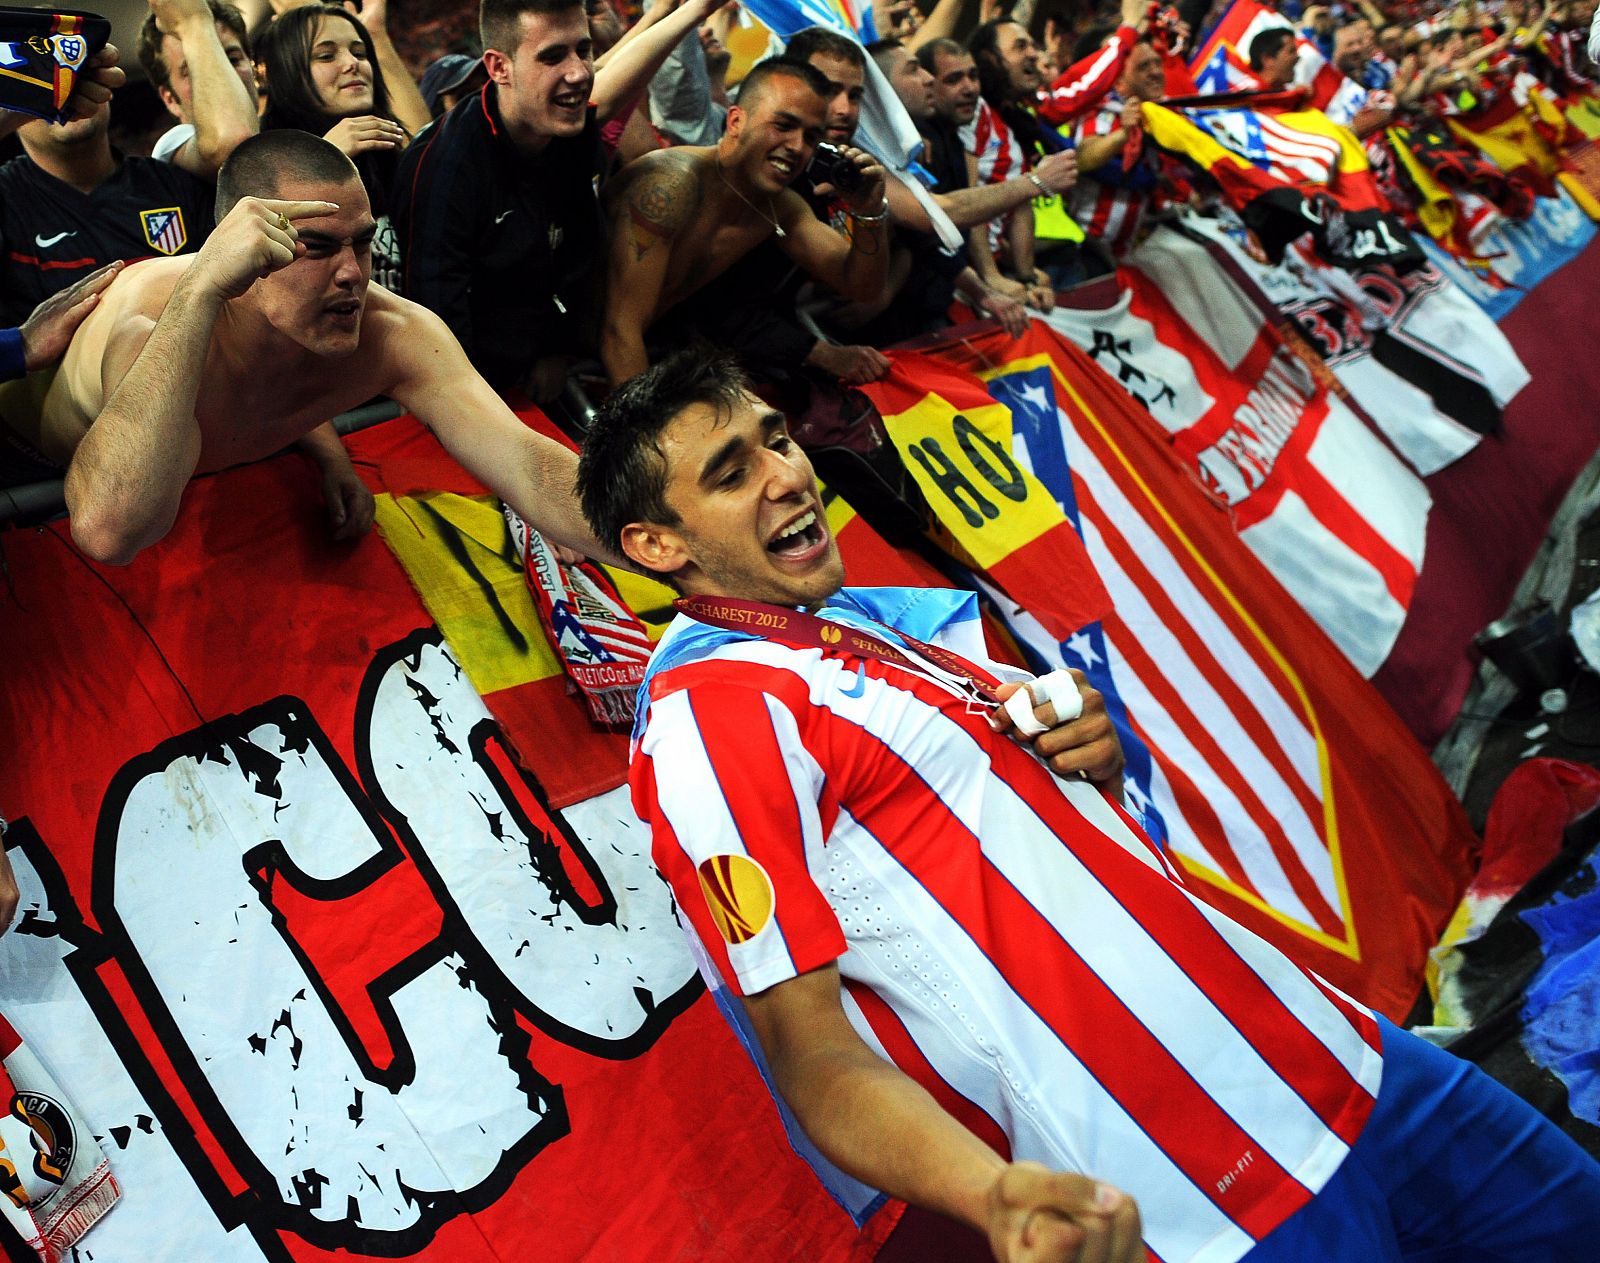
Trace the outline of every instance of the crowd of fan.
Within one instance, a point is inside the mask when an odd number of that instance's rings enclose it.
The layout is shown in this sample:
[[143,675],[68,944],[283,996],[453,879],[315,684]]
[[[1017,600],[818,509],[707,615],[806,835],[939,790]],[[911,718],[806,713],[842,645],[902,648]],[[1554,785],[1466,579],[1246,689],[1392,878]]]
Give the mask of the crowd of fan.
[[[1033,0],[938,0],[925,15],[911,0],[874,0],[867,47],[823,27],[802,31],[732,87],[726,81],[738,4],[715,0],[659,0],[631,22],[610,0],[482,0],[482,55],[447,54],[414,79],[387,33],[386,0],[366,0],[358,11],[319,3],[263,10],[256,23],[222,0],[151,0],[137,59],[174,120],[145,159],[113,148],[107,103],[64,125],[4,116],[23,153],[0,168],[0,323],[21,327],[44,301],[107,262],[196,249],[211,226],[212,182],[233,147],[258,130],[296,128],[322,135],[355,161],[380,226],[371,246],[371,278],[441,314],[491,385],[551,402],[585,361],[617,383],[672,347],[699,337],[737,350],[759,379],[864,383],[888,371],[882,348],[947,327],[961,304],[1017,333],[1062,285],[1102,271],[1137,240],[1173,169],[1145,150],[1146,180],[1129,179],[1127,146],[1141,103],[1171,95],[1167,69],[1228,7],[1191,0],[1174,10],[1123,0],[1036,14]],[[1591,87],[1587,0],[1514,0],[1440,8],[1413,0],[1307,7],[1285,0],[1277,8],[1339,70],[1372,92],[1345,122],[1361,136],[1396,122],[1483,116],[1531,75],[1563,98]],[[871,58],[922,134],[921,191],[856,148]],[[1263,89],[1290,85],[1299,53],[1293,30],[1266,30],[1244,51]],[[937,233],[932,206],[959,230],[959,245]],[[176,209],[175,219],[128,214],[142,207]],[[14,334],[7,359],[24,354]]]

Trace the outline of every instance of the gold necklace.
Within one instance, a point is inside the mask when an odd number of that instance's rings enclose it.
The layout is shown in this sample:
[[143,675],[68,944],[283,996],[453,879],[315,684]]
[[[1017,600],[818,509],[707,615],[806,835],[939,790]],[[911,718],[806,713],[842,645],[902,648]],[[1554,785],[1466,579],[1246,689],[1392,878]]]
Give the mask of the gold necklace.
[[786,232],[779,222],[774,209],[772,200],[769,196],[769,211],[764,217],[760,211],[727,177],[722,168],[719,157],[714,157],[714,163],[720,179],[742,201],[759,216],[770,221],[777,239],[785,239]]

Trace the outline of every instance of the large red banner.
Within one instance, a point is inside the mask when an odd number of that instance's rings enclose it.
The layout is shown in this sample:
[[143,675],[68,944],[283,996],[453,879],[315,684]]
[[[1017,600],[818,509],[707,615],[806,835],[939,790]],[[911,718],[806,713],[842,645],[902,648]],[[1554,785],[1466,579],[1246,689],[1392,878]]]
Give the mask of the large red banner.
[[[5,1011],[92,1125],[127,1193],[84,1244],[101,1260],[529,1259],[843,1259],[872,1248],[789,1149],[760,1080],[704,992],[623,791],[594,794],[560,810],[516,754],[376,533],[352,548],[327,542],[313,476],[294,456],[194,482],[172,536],[123,570],[97,567],[73,549],[64,523],[8,537],[0,797],[24,900],[16,930],[0,942]],[[591,749],[572,732],[521,733],[540,756]],[[405,480],[377,463],[373,481]]]

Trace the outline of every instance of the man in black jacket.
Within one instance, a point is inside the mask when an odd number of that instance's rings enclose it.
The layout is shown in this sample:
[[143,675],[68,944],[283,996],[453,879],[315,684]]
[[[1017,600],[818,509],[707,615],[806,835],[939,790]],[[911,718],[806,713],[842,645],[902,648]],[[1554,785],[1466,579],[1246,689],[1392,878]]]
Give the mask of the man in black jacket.
[[557,393],[567,359],[593,348],[597,329],[602,223],[594,186],[605,161],[600,129],[639,96],[667,53],[717,7],[715,0],[687,0],[677,10],[611,51],[598,72],[582,0],[484,0],[480,16],[489,83],[422,132],[401,160],[391,213],[405,260],[404,293],[442,316],[485,378],[498,389],[523,388],[540,400]]

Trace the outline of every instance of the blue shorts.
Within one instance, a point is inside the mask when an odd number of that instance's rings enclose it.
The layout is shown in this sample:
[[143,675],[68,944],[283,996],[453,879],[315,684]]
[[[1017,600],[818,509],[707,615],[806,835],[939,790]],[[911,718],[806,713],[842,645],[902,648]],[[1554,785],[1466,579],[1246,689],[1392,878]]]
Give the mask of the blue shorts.
[[1600,1258],[1600,1164],[1534,1109],[1477,1068],[1380,1019],[1385,1062],[1382,1083],[1370,1120],[1348,1156],[1318,1195],[1247,1254],[1248,1263],[1473,1263],[1514,1260],[1530,1263],[1591,1263]]

